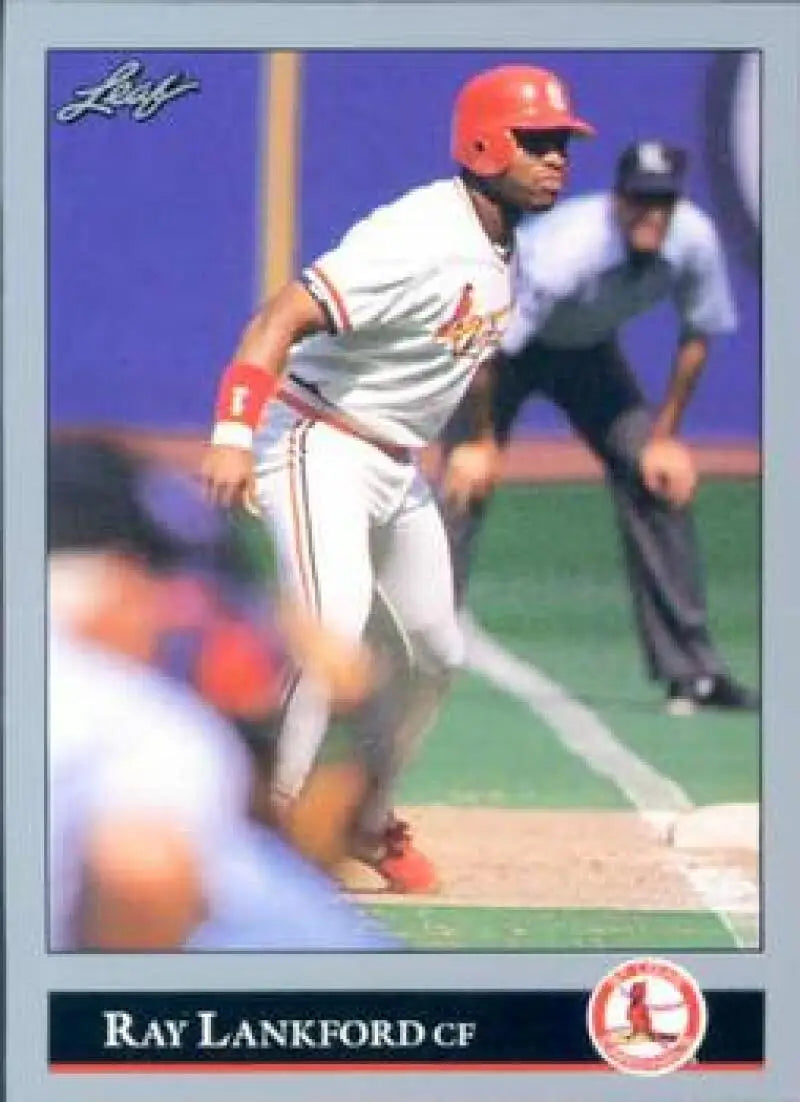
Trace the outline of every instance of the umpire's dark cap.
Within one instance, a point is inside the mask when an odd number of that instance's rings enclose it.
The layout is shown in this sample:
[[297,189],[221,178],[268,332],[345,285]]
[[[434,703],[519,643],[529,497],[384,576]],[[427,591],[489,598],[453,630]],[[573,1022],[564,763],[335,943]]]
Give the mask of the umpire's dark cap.
[[141,499],[141,469],[136,460],[120,447],[104,441],[78,438],[51,440],[49,452],[48,515],[48,543],[51,551],[68,551],[113,550],[140,558],[155,569],[167,569],[179,562],[183,550],[182,545],[152,519]]
[[629,195],[679,196],[683,191],[688,159],[684,150],[657,140],[639,142],[626,148],[618,160],[615,188],[619,194]]

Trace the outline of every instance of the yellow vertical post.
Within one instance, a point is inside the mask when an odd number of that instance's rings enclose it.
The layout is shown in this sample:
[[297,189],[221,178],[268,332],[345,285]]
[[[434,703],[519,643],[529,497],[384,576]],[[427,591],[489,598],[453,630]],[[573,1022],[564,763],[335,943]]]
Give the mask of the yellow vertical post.
[[262,255],[261,292],[262,300],[274,293],[293,276],[295,260],[295,230],[300,99],[301,54],[294,51],[276,51],[267,55],[267,96],[265,116],[266,135],[263,144],[262,189]]

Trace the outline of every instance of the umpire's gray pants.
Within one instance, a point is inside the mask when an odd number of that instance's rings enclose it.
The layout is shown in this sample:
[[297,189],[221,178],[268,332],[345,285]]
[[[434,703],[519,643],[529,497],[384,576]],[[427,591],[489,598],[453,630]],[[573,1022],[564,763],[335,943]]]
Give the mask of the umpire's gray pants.
[[[666,681],[721,673],[724,667],[709,635],[704,584],[691,509],[674,509],[648,492],[639,477],[638,456],[651,431],[652,417],[639,386],[616,342],[610,341],[587,349],[558,351],[533,341],[521,354],[505,362],[495,385],[494,415],[499,437],[505,443],[522,404],[535,394],[550,399],[566,414],[575,429],[603,462],[615,504],[640,641],[650,677]],[[442,506],[453,558],[457,599],[463,603],[475,541],[486,512],[486,502],[474,504],[468,513],[459,515]],[[469,437],[469,420],[463,408],[456,411],[443,436],[445,452]]]

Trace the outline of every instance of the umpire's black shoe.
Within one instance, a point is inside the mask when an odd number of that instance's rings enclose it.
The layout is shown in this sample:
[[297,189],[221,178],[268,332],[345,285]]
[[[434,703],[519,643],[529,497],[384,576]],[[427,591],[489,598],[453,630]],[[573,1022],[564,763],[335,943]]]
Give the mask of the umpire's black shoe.
[[691,715],[704,708],[745,711],[759,711],[761,696],[725,675],[716,676],[701,676],[689,679],[670,682],[667,693],[666,710],[671,716],[686,716]]

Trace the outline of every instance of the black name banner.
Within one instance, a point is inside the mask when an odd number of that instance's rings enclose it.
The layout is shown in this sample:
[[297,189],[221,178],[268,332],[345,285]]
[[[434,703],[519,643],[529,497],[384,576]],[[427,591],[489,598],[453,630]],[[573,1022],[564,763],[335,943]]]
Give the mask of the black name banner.
[[[591,1042],[586,1024],[589,991],[327,991],[277,992],[52,992],[49,999],[49,1054],[51,1071],[190,1070],[217,1065],[235,1069],[366,1067],[494,1068],[591,1071],[607,1069]],[[738,1070],[757,1069],[764,1061],[764,993],[759,991],[705,991],[709,1027],[692,1067]]]

